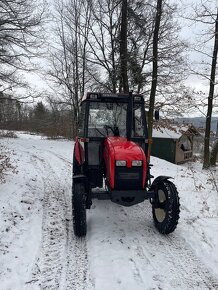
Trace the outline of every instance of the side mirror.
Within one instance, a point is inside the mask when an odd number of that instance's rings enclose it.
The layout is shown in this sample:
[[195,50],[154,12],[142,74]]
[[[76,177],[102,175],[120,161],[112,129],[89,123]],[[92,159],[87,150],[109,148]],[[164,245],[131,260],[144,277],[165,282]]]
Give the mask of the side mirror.
[[154,113],[155,117],[155,120],[158,121],[159,121],[159,110],[155,110],[155,115]]

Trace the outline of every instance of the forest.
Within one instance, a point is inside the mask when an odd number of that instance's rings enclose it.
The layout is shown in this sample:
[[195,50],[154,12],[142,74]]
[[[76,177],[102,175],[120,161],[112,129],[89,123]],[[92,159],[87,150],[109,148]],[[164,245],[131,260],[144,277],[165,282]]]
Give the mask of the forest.
[[[143,95],[148,115],[149,136],[152,136],[154,110],[159,110],[163,119],[168,119],[191,116],[201,116],[205,118],[204,159],[204,168],[210,167],[210,147],[214,145],[213,152],[217,153],[217,142],[210,144],[211,118],[217,115],[217,108],[218,100],[216,86],[216,77],[218,42],[218,18],[216,1],[182,1],[179,5],[176,1],[160,0],[151,1],[119,0],[64,0],[48,1],[12,0],[0,2],[0,40],[0,129],[25,130],[44,133],[51,137],[63,136],[69,138],[75,138],[78,126],[78,116],[83,95],[89,91],[97,91],[119,93],[132,91]],[[184,32],[189,28],[189,33]]]

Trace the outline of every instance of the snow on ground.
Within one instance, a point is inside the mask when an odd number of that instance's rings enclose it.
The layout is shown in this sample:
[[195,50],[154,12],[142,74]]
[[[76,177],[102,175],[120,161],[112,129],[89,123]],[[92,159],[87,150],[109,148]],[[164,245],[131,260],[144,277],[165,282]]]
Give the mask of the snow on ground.
[[0,290],[69,289],[103,290],[180,289],[218,289],[218,213],[218,194],[217,190],[218,176],[217,171],[202,171],[200,163],[190,163],[178,166],[156,158],[152,158],[152,172],[153,176],[164,175],[172,176],[180,194],[181,210],[179,225],[174,233],[168,236],[161,236],[154,227],[151,214],[151,207],[148,201],[129,208],[122,207],[109,201],[94,201],[92,208],[88,212],[88,233],[86,239],[76,239],[73,234],[72,225],[71,202],[71,181],[73,142],[61,140],[48,140],[35,135],[19,133],[17,139],[0,139],[0,143],[15,151],[14,160],[17,164],[18,174],[9,173],[6,179],[6,183],[0,185]]

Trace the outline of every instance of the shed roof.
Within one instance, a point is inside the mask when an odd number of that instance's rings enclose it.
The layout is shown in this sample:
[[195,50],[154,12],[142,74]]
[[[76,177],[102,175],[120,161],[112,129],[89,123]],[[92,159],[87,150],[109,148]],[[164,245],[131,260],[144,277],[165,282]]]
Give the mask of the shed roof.
[[157,128],[153,129],[153,137],[156,138],[163,138],[174,139],[178,139],[180,138],[182,134],[177,130],[174,130],[166,128]]
[[183,125],[180,127],[174,125],[169,128],[163,127],[154,128],[153,131],[153,137],[156,138],[164,138],[173,139],[177,139],[181,138],[182,135],[194,136],[195,135],[200,135],[196,128],[192,125]]

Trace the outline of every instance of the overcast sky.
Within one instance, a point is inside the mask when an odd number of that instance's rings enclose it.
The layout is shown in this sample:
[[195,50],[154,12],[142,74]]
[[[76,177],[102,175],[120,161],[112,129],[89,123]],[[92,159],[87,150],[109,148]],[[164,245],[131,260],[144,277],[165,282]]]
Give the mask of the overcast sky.
[[[199,35],[205,30],[205,26],[198,23],[194,24],[184,18],[185,15],[191,15],[193,11],[193,4],[198,5],[203,1],[199,0],[185,0],[175,1],[171,0],[171,2],[176,3],[179,5],[178,17],[177,21],[178,20],[182,28],[181,33],[181,37],[188,42],[193,44],[199,43],[199,50],[201,47],[201,42],[203,38]],[[205,81],[201,78],[194,75],[190,75],[186,82],[187,85],[192,87],[198,90],[201,90],[207,93],[209,89],[208,85],[208,81]],[[48,89],[44,76],[39,73],[37,74],[32,74],[28,73],[26,77],[29,82],[36,88],[34,89],[41,90]],[[199,53],[194,52],[193,50],[189,49],[189,60],[190,64],[194,65],[194,63],[199,62],[202,57]],[[208,0],[204,2],[208,3],[207,4],[211,2],[211,5],[214,5],[214,7],[218,7],[218,0],[214,0],[212,1]],[[210,43],[210,49],[212,49],[214,43]],[[210,63],[211,59],[206,60]]]

